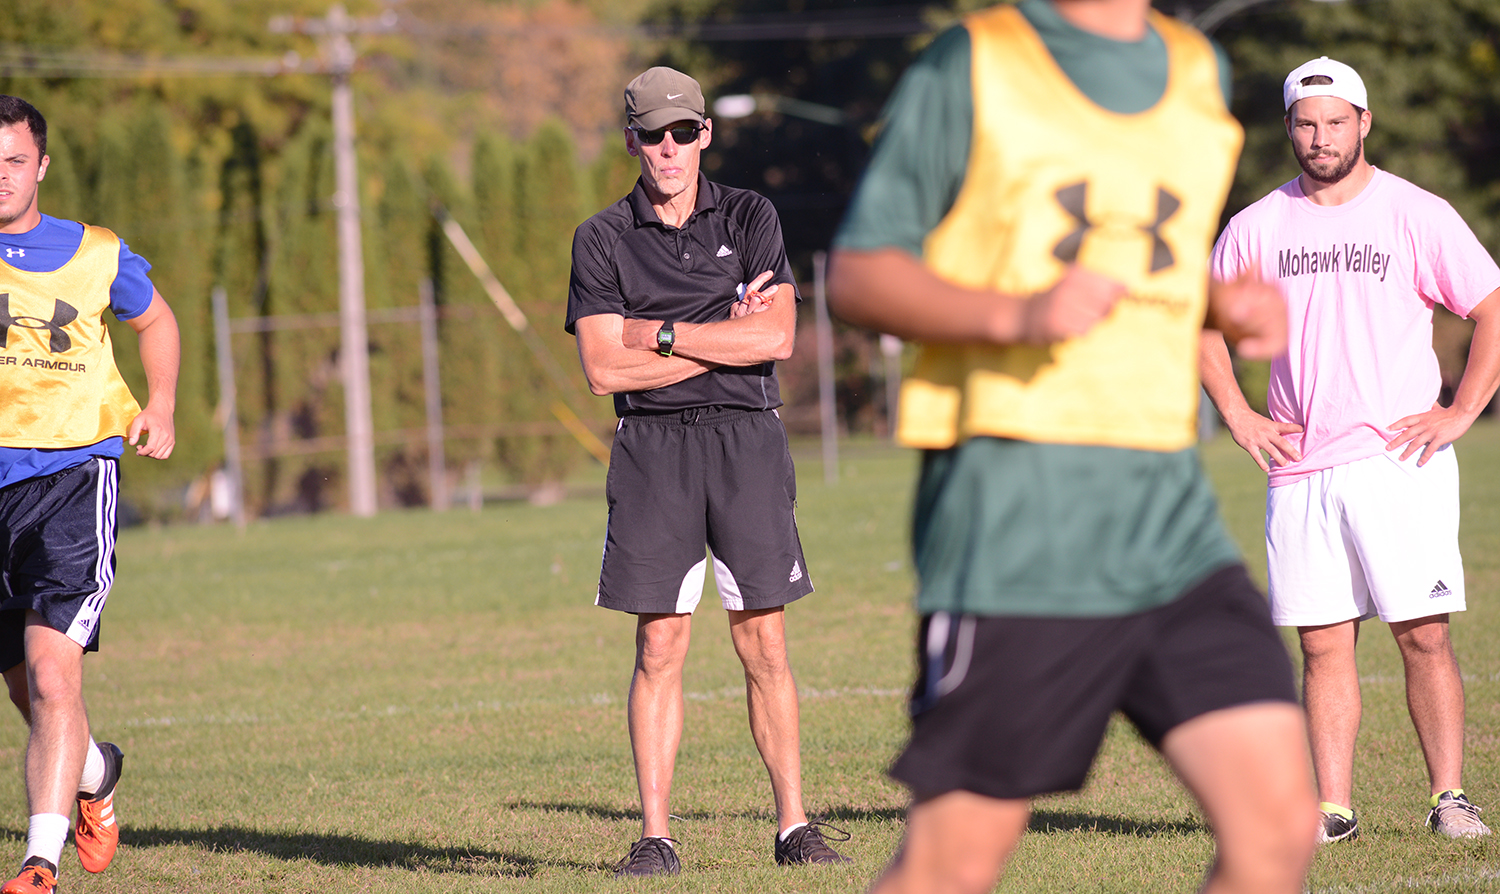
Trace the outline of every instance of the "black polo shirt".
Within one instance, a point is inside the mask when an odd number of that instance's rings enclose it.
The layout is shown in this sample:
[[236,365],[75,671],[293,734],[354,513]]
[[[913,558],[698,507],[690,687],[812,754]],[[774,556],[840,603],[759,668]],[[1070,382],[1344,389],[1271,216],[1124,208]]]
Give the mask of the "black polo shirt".
[[[573,335],[579,318],[600,314],[618,314],[626,318],[702,323],[727,319],[739,285],[748,283],[765,270],[776,271],[771,283],[787,283],[796,289],[777,216],[769,200],[755,192],[713,184],[700,173],[695,210],[681,228],[667,226],[659,219],[639,179],[629,195],[585,221],[575,232],[565,330]],[[646,391],[615,393],[616,415],[671,412],[697,407],[720,406],[746,409],[771,409],[781,406],[774,361],[746,367],[721,367],[679,383]]]

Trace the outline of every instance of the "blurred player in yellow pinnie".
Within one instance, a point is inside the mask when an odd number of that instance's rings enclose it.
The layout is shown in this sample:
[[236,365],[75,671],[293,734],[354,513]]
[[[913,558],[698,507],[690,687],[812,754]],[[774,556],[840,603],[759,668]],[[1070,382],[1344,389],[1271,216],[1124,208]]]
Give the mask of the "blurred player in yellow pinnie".
[[[1135,0],[1024,0],[979,11],[934,41],[897,87],[866,174],[836,238],[828,284],[832,308],[848,321],[922,343],[916,367],[904,383],[898,425],[901,442],[924,450],[913,527],[920,621],[910,740],[890,771],[913,792],[902,844],[874,892],[990,892],[1028,825],[1032,798],[1082,787],[1114,713],[1127,717],[1196,797],[1217,843],[1202,889],[1209,894],[1299,894],[1314,850],[1316,804],[1289,657],[1224,525],[1196,452],[1197,352],[1204,324],[1222,330],[1248,354],[1268,357],[1286,344],[1286,308],[1277,290],[1255,276],[1211,283],[1207,258],[1241,145],[1242,131],[1227,110],[1228,62],[1201,34]],[[1191,163],[1169,149],[1187,133]]]

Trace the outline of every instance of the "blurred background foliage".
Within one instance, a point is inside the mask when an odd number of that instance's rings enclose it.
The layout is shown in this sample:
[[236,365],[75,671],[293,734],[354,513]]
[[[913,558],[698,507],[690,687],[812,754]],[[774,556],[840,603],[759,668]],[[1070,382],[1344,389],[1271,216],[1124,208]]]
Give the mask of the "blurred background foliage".
[[[360,60],[354,74],[367,301],[370,309],[413,307],[422,280],[432,281],[440,308],[446,455],[454,479],[477,462],[522,490],[545,490],[592,461],[552,416],[549,382],[444,238],[430,210],[435,198],[460,222],[576,382],[573,402],[602,437],[611,429],[610,401],[587,398],[571,339],[561,330],[572,228],[629,190],[637,170],[621,145],[621,87],[650,64],[672,64],[699,77],[709,98],[739,93],[813,103],[834,114],[816,121],[773,103],[741,118],[718,117],[704,169],[717,181],[764,192],[778,207],[805,298],[812,295],[813,254],[827,247],[878,130],[879,109],[907,64],[937,32],[983,1],[836,0],[349,0],[349,16],[389,27],[352,36]],[[326,0],[8,0],[0,25],[0,90],[32,100],[49,119],[52,166],[42,192],[43,211],[110,227],[156,266],[152,274],[183,324],[185,358],[179,397],[179,449],[169,464],[127,460],[126,496],[143,515],[157,519],[204,515],[210,475],[224,455],[209,296],[223,286],[235,319],[333,313],[338,305],[328,76],[316,73],[225,73],[214,67],[251,60],[317,66],[324,51],[315,37],[269,27],[274,15],[318,19],[329,13]],[[1452,201],[1492,253],[1500,249],[1500,4],[1490,0],[1268,0],[1229,17],[1215,35],[1235,63],[1234,109],[1248,138],[1226,216],[1298,173],[1283,131],[1279,87],[1287,70],[1324,53],[1358,67],[1369,86],[1375,126],[1367,145],[1371,161]],[[345,501],[337,327],[237,334],[234,347],[249,510],[257,515],[339,508]],[[427,502],[420,351],[414,323],[372,323],[369,337],[382,507]],[[882,357],[872,336],[840,327],[836,342],[840,423],[846,431],[886,433]],[[815,358],[810,333],[782,370],[787,423],[795,431],[817,431]],[[1437,342],[1448,389],[1463,371],[1469,324],[1440,314]],[[143,388],[130,333],[119,333],[121,366]],[[1161,12],[1191,19],[1211,2],[1159,2]],[[1194,135],[1184,132],[1162,147],[1191,163]],[[1264,369],[1245,367],[1246,387],[1255,398]],[[163,74],[166,63],[187,64],[188,73]],[[117,71],[103,77],[98,60],[114,60]]]

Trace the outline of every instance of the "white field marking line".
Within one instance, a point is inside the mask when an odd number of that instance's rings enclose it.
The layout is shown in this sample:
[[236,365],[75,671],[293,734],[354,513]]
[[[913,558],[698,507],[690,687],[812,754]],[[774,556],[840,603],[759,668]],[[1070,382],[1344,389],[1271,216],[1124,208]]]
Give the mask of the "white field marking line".
[[1485,869],[1474,873],[1448,874],[1431,878],[1397,878],[1382,882],[1351,886],[1336,886],[1307,889],[1308,894],[1367,894],[1390,891],[1446,888],[1452,886],[1467,885],[1477,881],[1489,881],[1500,880],[1500,869]]
[[[364,704],[356,710],[324,711],[316,716],[323,720],[374,719],[415,715],[453,716],[471,713],[500,713],[542,707],[607,706],[624,704],[626,698],[609,693],[593,693],[582,697],[555,699],[500,700],[417,705],[391,705],[373,708]],[[289,723],[303,719],[291,713],[248,714],[207,714],[196,716],[162,716],[133,718],[122,721],[119,725],[135,728],[186,726],[254,726]],[[905,698],[909,690],[866,687],[843,687],[824,689],[801,687],[798,693],[802,700],[837,699],[849,697]],[[744,687],[725,687],[719,690],[684,692],[684,700],[697,702],[742,701],[745,697]]]
[[[608,693],[594,693],[576,698],[481,701],[443,705],[391,705],[373,709],[365,705],[356,710],[323,712],[322,720],[391,717],[417,714],[451,716],[466,713],[504,712],[537,707],[606,706],[625,703],[624,697]],[[185,725],[251,726],[292,722],[294,715],[277,714],[208,714],[195,717],[177,716],[161,716],[132,718],[121,722],[125,727],[146,728]],[[847,697],[903,698],[909,695],[908,688],[840,687],[825,689],[799,687],[799,698],[804,699],[835,699]],[[740,687],[725,687],[715,691],[684,692],[684,700],[696,702],[715,702],[723,700],[743,700],[746,692]],[[1404,684],[1404,677],[1389,675],[1368,675],[1359,677],[1362,685]],[[1500,682],[1500,674],[1480,675],[1464,674],[1464,683]]]
[[[1389,684],[1405,685],[1405,678],[1401,675],[1381,674],[1359,675],[1359,683],[1364,684],[1391,685]],[[1482,674],[1461,673],[1461,679],[1465,684],[1474,683],[1487,683],[1500,682],[1500,673]]]

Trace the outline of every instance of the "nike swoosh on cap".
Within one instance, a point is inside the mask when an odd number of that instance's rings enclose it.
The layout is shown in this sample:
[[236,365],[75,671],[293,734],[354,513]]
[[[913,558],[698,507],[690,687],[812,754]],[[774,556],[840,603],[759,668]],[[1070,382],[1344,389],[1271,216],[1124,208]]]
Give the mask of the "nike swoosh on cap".
[[674,100],[681,97],[684,94],[668,94],[666,98],[669,100]]

